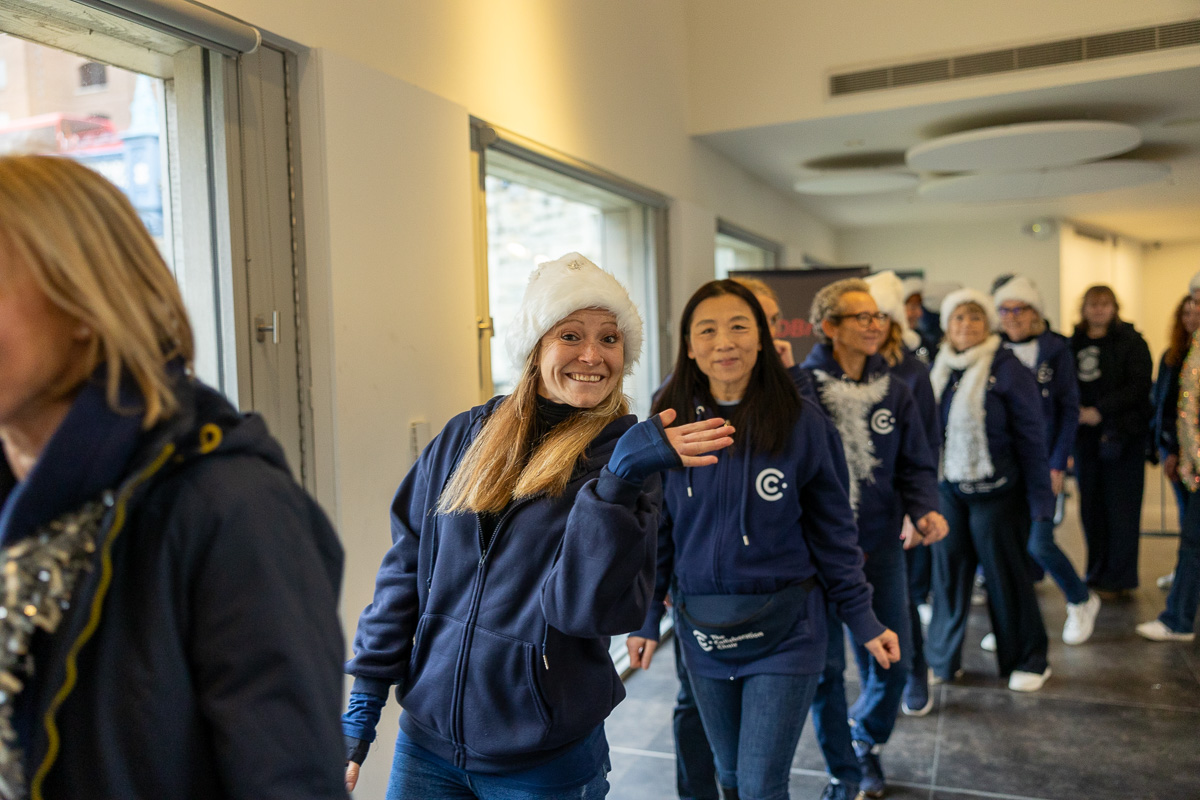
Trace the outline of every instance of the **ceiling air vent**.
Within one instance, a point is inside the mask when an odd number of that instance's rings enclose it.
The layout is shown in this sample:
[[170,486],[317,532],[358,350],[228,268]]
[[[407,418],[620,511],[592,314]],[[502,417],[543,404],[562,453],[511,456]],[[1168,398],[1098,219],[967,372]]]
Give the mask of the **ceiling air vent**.
[[1016,48],[963,55],[950,58],[916,62],[834,75],[830,79],[830,93],[834,96],[1027,69],[1073,63],[1117,56],[1200,44],[1200,19],[1151,27],[1134,29],[1080,38],[1042,43]]

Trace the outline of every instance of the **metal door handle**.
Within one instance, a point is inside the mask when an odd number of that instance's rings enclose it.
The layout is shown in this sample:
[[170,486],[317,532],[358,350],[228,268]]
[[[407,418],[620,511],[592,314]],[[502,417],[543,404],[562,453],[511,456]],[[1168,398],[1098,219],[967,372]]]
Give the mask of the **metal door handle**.
[[278,319],[278,311],[272,311],[271,318],[271,324],[267,325],[263,316],[255,316],[256,341],[261,342],[265,342],[267,333],[270,332],[272,336],[272,343],[279,344]]

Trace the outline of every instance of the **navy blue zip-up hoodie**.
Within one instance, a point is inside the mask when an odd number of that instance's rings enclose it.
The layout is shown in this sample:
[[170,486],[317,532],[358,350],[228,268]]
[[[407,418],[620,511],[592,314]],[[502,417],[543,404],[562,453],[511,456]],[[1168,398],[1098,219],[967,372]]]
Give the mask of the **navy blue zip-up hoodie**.
[[638,487],[605,469],[619,437],[637,422],[629,415],[610,423],[592,442],[562,496],[516,500],[499,519],[488,551],[482,552],[479,518],[471,513],[444,515],[433,512],[446,482],[502,396],[453,418],[426,448],[399,488],[392,506],[392,544],[379,570],[373,602],[361,614],[347,674],[397,685],[402,730],[417,744],[461,769],[483,773],[509,773],[549,762],[594,731],[626,694],[608,653],[608,637],[635,630],[643,621],[653,590],[661,484],[657,474]]
[[[984,402],[985,429],[989,451],[996,473],[989,484],[1003,478],[1010,482],[1023,481],[1031,515],[1034,520],[1049,520],[1053,518],[1055,499],[1051,490],[1040,393],[1032,374],[1011,351],[1001,348],[995,352]],[[944,434],[951,403],[962,375],[962,371],[952,371],[939,403],[939,421]],[[965,496],[984,492],[978,486],[950,483]]]
[[[868,554],[882,547],[901,548],[900,531],[905,513],[915,522],[939,507],[936,460],[930,449],[917,404],[903,381],[889,377],[887,392],[870,410],[867,425],[876,463],[868,479],[859,481],[857,517],[859,546]],[[806,370],[825,372],[832,380],[851,382],[833,356],[832,347],[820,342],[809,353],[803,365]],[[867,384],[892,374],[883,356],[876,354],[867,359],[859,385]],[[825,405],[830,418],[836,421],[841,410]],[[821,380],[816,380],[820,393]]]
[[[1066,471],[1069,456],[1073,451],[1078,424],[1079,406],[1079,391],[1076,377],[1075,360],[1066,337],[1047,329],[1037,337],[1037,357],[1032,372],[1038,385],[1045,428],[1045,436],[1050,469]],[[1002,333],[1005,348],[1011,348],[1012,344]]]
[[[732,664],[717,660],[688,638],[682,639],[688,669],[703,676],[722,679],[754,674],[812,674],[824,669],[826,651],[825,608],[827,596],[859,642],[867,642],[885,631],[871,610],[871,589],[862,572],[862,557],[845,484],[844,463],[832,447],[830,423],[819,408],[805,400],[786,449],[778,455],[748,452],[748,448],[736,446],[720,453],[717,465],[696,469],[677,468],[664,473],[662,516],[659,529],[659,581],[645,623],[636,635],[656,641],[671,576],[683,593],[744,594],[771,593],[814,577],[822,584],[809,593],[805,608],[794,628],[772,654],[752,662]],[[698,419],[712,416],[710,410],[698,408]]]
[[904,358],[895,365],[890,367],[891,372],[904,382],[912,394],[928,441],[930,451],[936,461],[941,448],[941,429],[938,423],[938,405],[931,386],[929,365],[914,351],[904,347]]

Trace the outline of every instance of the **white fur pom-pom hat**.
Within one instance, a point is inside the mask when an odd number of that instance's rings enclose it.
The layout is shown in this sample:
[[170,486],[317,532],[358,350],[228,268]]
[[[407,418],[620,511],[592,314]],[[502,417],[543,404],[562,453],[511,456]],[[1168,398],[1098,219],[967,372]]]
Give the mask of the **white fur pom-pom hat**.
[[915,350],[920,344],[920,336],[908,326],[905,302],[909,294],[905,294],[905,283],[891,270],[866,276],[864,280],[868,285],[870,293],[880,311],[889,315],[890,319],[900,325],[902,339],[906,347]]
[[943,331],[948,330],[949,321],[954,312],[959,306],[969,303],[975,303],[985,312],[989,331],[995,331],[999,326],[999,318],[992,301],[991,297],[981,291],[970,288],[961,288],[950,293],[943,299],[940,310],[940,320]]
[[999,287],[993,295],[994,305],[998,310],[1005,301],[1016,301],[1021,302],[1033,308],[1039,316],[1044,316],[1042,300],[1040,293],[1032,281],[1020,274],[1011,278]]
[[639,360],[643,339],[643,324],[639,313],[624,287],[613,276],[577,252],[571,252],[553,261],[542,263],[531,273],[520,308],[509,326],[505,342],[508,355],[514,366],[520,371],[543,336],[560,321],[576,310],[594,308],[604,309],[613,313],[624,343],[624,372],[627,376]]

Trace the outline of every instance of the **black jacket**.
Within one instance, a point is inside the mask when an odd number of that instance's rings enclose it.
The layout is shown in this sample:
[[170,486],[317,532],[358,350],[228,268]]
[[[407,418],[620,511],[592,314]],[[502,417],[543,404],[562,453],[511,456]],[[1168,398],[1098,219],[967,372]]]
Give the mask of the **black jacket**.
[[[1099,339],[1089,339],[1084,326],[1077,326],[1070,340],[1071,348],[1075,356],[1082,405],[1088,405],[1089,392],[1095,396],[1094,404],[1101,414],[1100,435],[1121,443],[1122,447],[1135,440],[1140,448],[1144,442],[1152,411],[1150,398],[1153,365],[1147,344],[1141,335],[1128,322],[1118,321],[1111,325],[1107,334]],[[1096,428],[1080,425],[1077,436],[1096,435]]]
[[35,641],[36,678],[27,691],[32,718],[25,761],[33,798],[95,798],[197,800],[212,798],[344,798],[342,742],[339,725],[343,641],[336,612],[343,552],[324,513],[290,476],[282,452],[257,415],[240,416],[219,394],[195,382],[180,386],[181,412],[138,438],[128,467],[116,483],[98,536],[94,568],[83,576],[58,631]]

